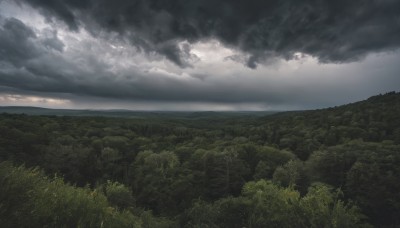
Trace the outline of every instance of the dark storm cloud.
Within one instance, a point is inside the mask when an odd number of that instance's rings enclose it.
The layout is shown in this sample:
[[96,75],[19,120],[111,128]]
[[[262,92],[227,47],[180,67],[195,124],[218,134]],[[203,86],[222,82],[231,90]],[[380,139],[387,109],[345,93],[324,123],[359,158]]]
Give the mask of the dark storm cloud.
[[[52,23],[44,23],[37,11],[24,4],[17,10],[13,1],[0,11],[0,103],[10,95],[28,96],[64,99],[91,106],[91,102],[127,105],[137,103],[153,105],[154,109],[185,110],[187,104],[199,104],[204,110],[227,106],[247,108],[314,108],[340,104],[365,98],[371,95],[397,89],[400,82],[398,75],[400,52],[396,51],[391,54],[370,55],[363,62],[351,64],[318,64],[315,59],[300,53],[292,54],[298,51],[314,55],[322,62],[339,62],[356,61],[368,53],[396,49],[399,41],[399,16],[395,16],[397,2],[391,1],[370,2],[357,8],[350,4],[296,3],[289,4],[269,1],[256,4],[251,1],[245,6],[238,2],[206,1],[202,2],[190,1],[143,1],[133,5],[132,1],[116,1],[112,4],[107,1],[99,0],[97,6],[90,1],[53,1],[50,6],[45,4],[49,1],[29,1]],[[161,54],[185,69],[175,66],[155,53]],[[260,62],[265,63],[254,70],[246,68],[242,64],[255,68]],[[306,17],[307,12],[314,12],[316,17]],[[279,58],[295,59],[293,61],[283,61]],[[67,26],[62,26],[58,20],[64,21]],[[371,5],[377,10],[372,12]]]
[[19,67],[24,66],[26,62],[39,56],[47,52],[45,49],[53,49],[61,52],[64,46],[63,42],[59,40],[57,36],[57,32],[49,29],[45,30],[45,37],[39,39],[36,35],[32,28],[29,27],[19,20],[14,18],[8,18],[6,19],[0,18],[0,60],[12,63],[14,65]]
[[37,38],[32,29],[28,27],[20,21],[14,18],[8,19],[0,19],[2,25],[0,29],[0,60],[4,60],[9,62],[17,66],[22,66],[23,62],[38,55],[39,51],[35,46],[32,40]]
[[55,17],[63,21],[68,25],[71,30],[78,30],[79,25],[79,21],[75,16],[73,12],[74,9],[84,9],[89,6],[90,2],[85,0],[82,1],[78,0],[67,0],[69,1],[57,0],[52,1],[44,0],[30,0],[25,2],[27,2],[33,5],[39,6],[41,13],[45,16],[47,20],[51,21],[53,17]]
[[[16,18],[3,19],[0,29],[0,85],[5,88],[13,89],[19,91],[25,91],[25,93],[70,94],[126,100],[172,102],[215,102],[230,103],[253,102],[265,102],[276,103],[281,100],[274,95],[272,91],[256,90],[249,93],[248,88],[239,81],[231,83],[223,81],[217,82],[206,81],[208,76],[203,74],[188,75],[184,80],[176,76],[172,77],[161,73],[145,71],[139,69],[121,70],[116,73],[110,71],[111,65],[101,61],[97,56],[104,53],[95,52],[91,53],[84,50],[79,54],[81,66],[73,61],[74,57],[62,53],[64,45],[57,37],[57,32],[47,29],[41,32],[40,37],[29,27]],[[181,49],[185,55],[190,55],[187,50],[187,45],[182,45]]]
[[182,67],[188,66],[184,50],[177,48],[177,42],[184,40],[191,42],[212,38],[216,38],[228,46],[236,48],[250,54],[246,64],[251,68],[255,68],[259,62],[271,57],[279,57],[287,59],[292,59],[295,52],[302,52],[318,58],[320,62],[331,62],[340,63],[360,60],[369,53],[385,51],[395,49],[400,46],[400,1],[396,0],[290,0],[286,1],[272,0],[190,0],[79,0],[21,0],[39,9],[49,20],[56,19],[63,20],[73,31],[83,27],[95,34],[100,30],[117,32],[145,51],[154,51],[164,55],[170,60]]
[[[120,72],[116,74],[109,71],[111,65],[94,57],[101,53],[87,53],[87,56],[79,56],[87,62],[80,66],[71,61],[71,57],[57,54],[63,50],[64,45],[57,37],[57,33],[46,29],[43,36],[39,38],[32,29],[16,18],[3,19],[0,29],[0,85],[9,88],[25,91],[51,93],[66,93],[80,95],[112,98],[117,99],[148,101],[152,100],[163,101],[193,101],[222,102],[244,102],[250,100],[261,100],[260,94],[252,93],[247,95],[239,93],[240,88],[232,92],[230,87],[200,83],[198,78],[205,78],[205,76],[194,76],[191,80],[187,81],[169,77],[160,73],[143,72],[139,69],[127,72]],[[183,53],[188,55],[187,46],[183,45]]]

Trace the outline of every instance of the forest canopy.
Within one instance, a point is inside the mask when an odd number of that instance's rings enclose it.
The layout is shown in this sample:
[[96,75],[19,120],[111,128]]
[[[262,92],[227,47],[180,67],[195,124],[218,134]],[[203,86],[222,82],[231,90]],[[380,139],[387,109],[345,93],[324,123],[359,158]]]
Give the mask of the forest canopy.
[[386,94],[372,97],[364,101],[332,108],[309,111],[284,112],[269,115],[197,113],[188,116],[171,113],[160,115],[152,114],[132,117],[70,116],[11,114],[7,113],[0,114],[0,224],[5,227],[353,227],[400,227],[400,128],[400,93],[391,92]]

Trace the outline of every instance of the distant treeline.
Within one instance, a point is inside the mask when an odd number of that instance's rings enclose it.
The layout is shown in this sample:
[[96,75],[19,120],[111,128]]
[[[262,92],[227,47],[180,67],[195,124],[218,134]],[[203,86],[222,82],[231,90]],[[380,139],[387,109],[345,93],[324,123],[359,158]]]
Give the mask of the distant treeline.
[[237,227],[400,227],[400,94],[393,92],[372,97],[368,100],[333,108],[310,111],[280,113],[263,117],[246,113],[242,115],[202,113],[201,117],[191,118],[165,114],[161,116],[151,115],[140,118],[80,117],[66,116],[33,116],[22,114],[0,114],[0,167],[0,225],[7,227]]

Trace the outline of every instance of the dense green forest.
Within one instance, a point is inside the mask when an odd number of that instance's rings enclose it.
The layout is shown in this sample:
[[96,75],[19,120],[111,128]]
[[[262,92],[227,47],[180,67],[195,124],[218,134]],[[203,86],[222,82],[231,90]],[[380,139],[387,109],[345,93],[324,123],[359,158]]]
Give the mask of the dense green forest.
[[0,223],[2,227],[400,227],[400,93],[391,92],[386,94],[372,97],[364,101],[327,109],[278,113],[269,115],[197,113],[189,115],[164,114],[158,115],[144,113],[139,117],[66,116],[13,114],[6,113],[0,114]]

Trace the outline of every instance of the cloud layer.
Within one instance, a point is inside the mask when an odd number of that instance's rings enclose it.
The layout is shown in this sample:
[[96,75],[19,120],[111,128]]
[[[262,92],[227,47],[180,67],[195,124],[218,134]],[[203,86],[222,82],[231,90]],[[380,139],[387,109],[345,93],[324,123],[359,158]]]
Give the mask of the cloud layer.
[[287,59],[291,59],[299,52],[310,55],[325,63],[331,62],[338,63],[356,61],[363,58],[369,53],[389,50],[400,47],[400,0],[356,0],[352,1],[344,0],[291,0],[287,1],[271,0],[260,1],[256,0],[194,0],[190,1],[182,0],[73,0],[18,0],[34,6],[49,20],[61,20],[72,30],[78,30],[83,27],[95,35],[103,31],[117,33],[142,50],[149,52],[154,51],[165,56],[170,60],[182,67],[188,67],[188,48],[179,48],[178,43],[182,41],[187,41],[191,43],[211,38],[216,39],[229,47],[236,48],[250,55],[246,60],[247,66],[254,68],[260,63],[271,57],[281,57]]
[[270,110],[318,108],[341,104],[362,99],[375,94],[400,89],[399,14],[398,1],[328,1],[286,1],[249,1],[245,4],[240,1],[162,1],[66,1],[19,0],[0,2],[0,105],[33,103],[31,105],[66,107],[122,108],[156,110]]

